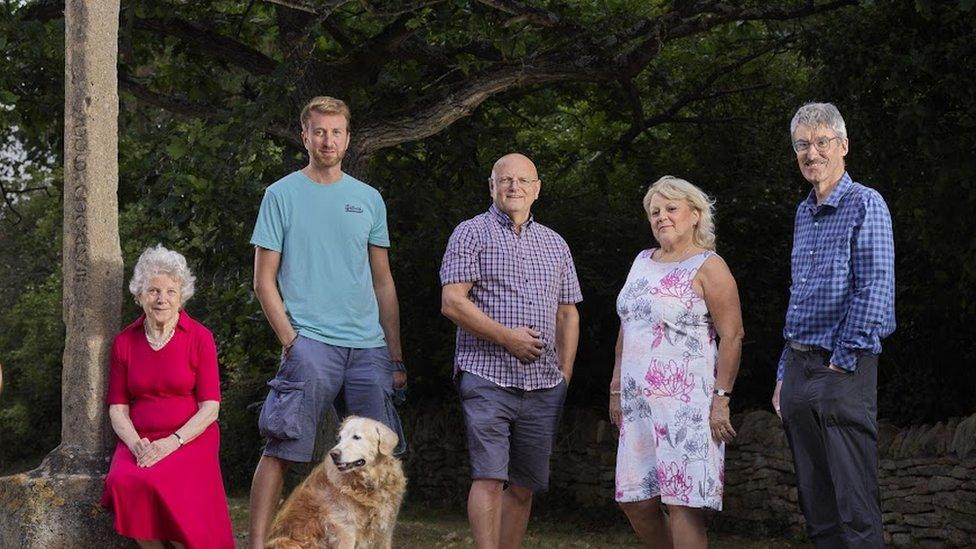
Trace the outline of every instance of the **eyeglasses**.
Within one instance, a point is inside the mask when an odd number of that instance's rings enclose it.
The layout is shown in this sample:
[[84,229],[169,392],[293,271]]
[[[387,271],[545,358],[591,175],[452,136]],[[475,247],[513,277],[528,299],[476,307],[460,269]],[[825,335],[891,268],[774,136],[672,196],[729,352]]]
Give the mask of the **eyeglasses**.
[[527,187],[533,185],[540,180],[537,178],[527,178],[523,177],[515,178],[508,176],[496,178],[493,181],[500,186],[511,187],[517,182],[520,187]]
[[792,146],[795,152],[799,154],[807,151],[812,144],[818,152],[824,152],[829,149],[833,140],[841,140],[844,138],[835,136],[830,138],[824,137],[819,137],[812,143],[805,140],[798,140],[793,142]]

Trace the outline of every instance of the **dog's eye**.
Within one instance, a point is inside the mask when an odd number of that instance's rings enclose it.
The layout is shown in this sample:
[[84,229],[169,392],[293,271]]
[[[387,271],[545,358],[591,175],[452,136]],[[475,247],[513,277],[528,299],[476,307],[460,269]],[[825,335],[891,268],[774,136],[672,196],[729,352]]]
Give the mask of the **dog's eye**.
[[360,440],[361,437],[358,435],[354,435],[351,437],[355,440]]

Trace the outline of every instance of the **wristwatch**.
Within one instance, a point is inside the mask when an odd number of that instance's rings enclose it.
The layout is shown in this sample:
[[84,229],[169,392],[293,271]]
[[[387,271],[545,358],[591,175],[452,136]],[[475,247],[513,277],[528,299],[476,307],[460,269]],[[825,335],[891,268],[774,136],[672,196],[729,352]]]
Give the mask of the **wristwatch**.
[[713,394],[717,396],[726,397],[731,397],[732,393],[731,391],[728,391],[724,389],[718,388],[713,389]]

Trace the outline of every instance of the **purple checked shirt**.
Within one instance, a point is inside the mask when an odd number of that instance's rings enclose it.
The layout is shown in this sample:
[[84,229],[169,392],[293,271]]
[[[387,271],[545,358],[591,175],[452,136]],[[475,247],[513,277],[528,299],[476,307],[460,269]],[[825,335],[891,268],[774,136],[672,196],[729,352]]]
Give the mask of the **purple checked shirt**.
[[441,285],[469,282],[474,284],[469,296],[477,307],[491,318],[509,328],[528,326],[540,332],[544,347],[542,356],[533,363],[523,364],[503,347],[458,328],[456,341],[455,372],[466,371],[485,378],[501,386],[532,390],[555,387],[562,380],[555,342],[555,322],[558,304],[574,304],[583,300],[576,272],[568,245],[556,232],[534,221],[531,216],[523,225],[520,234],[516,234],[511,219],[492,205],[487,212],[460,223],[450,237],[440,271]]

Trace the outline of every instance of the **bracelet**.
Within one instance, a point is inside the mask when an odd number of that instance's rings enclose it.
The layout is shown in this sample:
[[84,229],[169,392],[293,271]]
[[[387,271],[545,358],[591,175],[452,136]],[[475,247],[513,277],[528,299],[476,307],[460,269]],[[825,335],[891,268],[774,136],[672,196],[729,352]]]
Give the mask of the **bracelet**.
[[178,432],[175,432],[171,434],[178,440],[179,446],[183,446],[185,443],[184,439],[180,436]]
[[610,393],[611,396],[616,395],[620,395],[622,391],[618,390],[611,390]]

